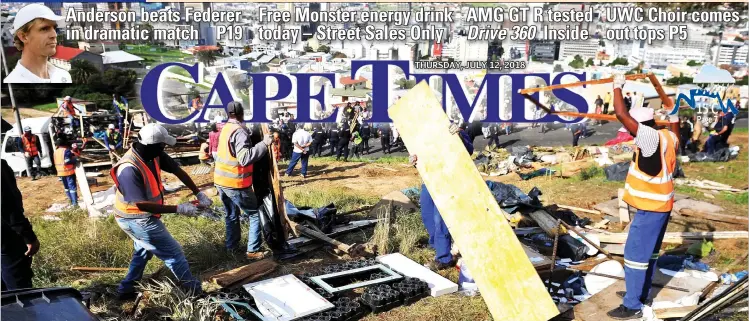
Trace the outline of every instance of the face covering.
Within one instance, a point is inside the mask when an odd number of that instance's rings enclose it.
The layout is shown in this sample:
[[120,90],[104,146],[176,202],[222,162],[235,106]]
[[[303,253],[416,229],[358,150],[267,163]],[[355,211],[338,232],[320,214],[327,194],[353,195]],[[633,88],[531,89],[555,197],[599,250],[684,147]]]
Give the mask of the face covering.
[[145,145],[138,142],[134,142],[134,147],[138,153],[141,158],[145,161],[150,161],[157,157],[161,155],[164,150],[163,144],[157,144]]

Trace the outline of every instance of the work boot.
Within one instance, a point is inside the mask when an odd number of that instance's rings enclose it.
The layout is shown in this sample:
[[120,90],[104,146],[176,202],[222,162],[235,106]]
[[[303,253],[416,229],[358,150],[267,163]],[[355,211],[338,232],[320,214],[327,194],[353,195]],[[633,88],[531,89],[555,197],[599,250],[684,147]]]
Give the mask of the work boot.
[[607,311],[607,315],[612,318],[618,320],[629,320],[640,319],[644,316],[641,310],[630,309],[621,304],[620,306],[608,312]]
[[121,292],[114,290],[115,294],[116,300],[121,301],[131,301],[136,299],[138,294],[138,293],[134,291],[132,292]]
[[424,265],[426,267],[433,271],[437,271],[446,269],[454,267],[456,265],[456,261],[454,260],[448,263],[442,263],[438,261],[434,260]]
[[269,254],[269,252],[267,251],[258,251],[256,252],[247,252],[246,255],[247,259],[255,261],[256,260],[260,260],[267,257]]

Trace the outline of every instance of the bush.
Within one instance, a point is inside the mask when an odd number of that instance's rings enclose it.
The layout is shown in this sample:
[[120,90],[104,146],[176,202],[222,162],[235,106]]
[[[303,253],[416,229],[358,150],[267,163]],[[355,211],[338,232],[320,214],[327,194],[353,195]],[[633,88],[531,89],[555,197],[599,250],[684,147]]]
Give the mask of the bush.
[[578,180],[583,181],[598,177],[605,177],[605,172],[602,167],[594,166],[592,166],[585,169],[584,169],[575,176]]

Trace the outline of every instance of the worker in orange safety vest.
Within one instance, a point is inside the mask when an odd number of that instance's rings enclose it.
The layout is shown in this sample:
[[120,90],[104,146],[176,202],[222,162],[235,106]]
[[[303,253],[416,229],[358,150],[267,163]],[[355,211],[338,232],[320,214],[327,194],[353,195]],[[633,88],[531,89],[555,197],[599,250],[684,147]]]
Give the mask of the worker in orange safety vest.
[[66,195],[69,199],[71,203],[71,206],[78,206],[77,199],[77,188],[75,171],[77,160],[70,147],[70,143],[64,138],[58,138],[56,142],[57,148],[54,154],[54,162],[57,175],[62,181]]
[[[41,146],[39,138],[33,133],[31,127],[27,126],[24,129],[24,133],[21,139],[21,145],[27,164],[29,171],[28,176],[33,178],[31,180],[37,180],[39,174],[42,169],[41,164]],[[36,167],[33,166],[35,163]]]
[[650,291],[660,249],[674,201],[674,183],[673,176],[676,169],[679,125],[678,113],[669,116],[669,129],[657,129],[654,119],[654,111],[649,108],[633,106],[628,113],[622,93],[622,88],[626,82],[624,75],[616,74],[613,81],[614,101],[614,108],[617,118],[634,137],[636,147],[625,183],[623,200],[630,206],[635,207],[637,211],[630,226],[624,252],[624,264],[626,291],[616,293],[623,298],[623,304],[607,313],[609,317],[619,320],[639,319],[643,317],[642,306],[651,302]]

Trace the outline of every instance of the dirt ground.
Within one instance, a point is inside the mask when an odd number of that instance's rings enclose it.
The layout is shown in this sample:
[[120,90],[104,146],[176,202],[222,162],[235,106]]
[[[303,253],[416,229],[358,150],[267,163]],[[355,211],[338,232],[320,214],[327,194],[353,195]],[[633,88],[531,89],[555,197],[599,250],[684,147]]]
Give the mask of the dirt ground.
[[[380,163],[320,161],[312,159],[310,163],[308,177],[302,180],[297,169],[293,172],[295,176],[281,178],[285,193],[294,201],[299,201],[308,206],[323,206],[329,199],[321,199],[317,204],[304,203],[319,194],[332,193],[354,193],[364,202],[343,204],[341,208],[346,211],[362,205],[372,205],[389,192],[419,186],[420,180],[416,169],[406,164],[388,164]],[[609,182],[600,177],[587,180],[537,177],[526,181],[508,181],[526,192],[537,186],[543,193],[541,200],[547,205],[555,203],[590,209],[596,204],[616,197],[616,190],[622,186],[622,182]],[[427,298],[412,305],[376,315],[369,315],[365,320],[484,320],[491,319],[481,298],[453,295],[436,298]],[[727,163],[685,164],[686,177],[711,179],[740,188],[745,188],[747,173],[747,133],[733,135],[730,142],[741,146],[740,158]],[[62,192],[62,185],[56,177],[44,177],[36,182],[24,177],[17,180],[24,197],[26,216],[46,215],[45,210],[55,203],[67,203],[67,198]],[[747,240],[721,240],[715,242],[717,252],[706,260],[709,265],[721,271],[747,252]],[[746,226],[708,221],[684,217],[674,217],[669,224],[669,231],[723,231],[746,230]],[[323,250],[318,251],[301,260],[284,263],[271,276],[312,270],[324,264],[336,262],[338,258]],[[710,201],[725,208],[729,214],[746,215],[746,203],[721,194],[712,199],[695,189],[680,189],[676,191],[700,200]],[[102,176],[97,178],[97,184],[90,186],[93,192],[104,190],[111,186],[112,182],[107,169],[101,169]],[[213,193],[212,174],[191,175],[198,186]],[[362,232],[340,238],[347,242],[366,242],[373,235],[370,229]],[[166,203],[174,204],[189,197],[190,192],[185,188],[166,197]],[[423,264],[434,253],[420,247],[411,257]],[[451,270],[441,273],[453,281],[457,281],[457,272]],[[580,216],[589,217],[596,223],[602,218],[594,214],[576,213]],[[621,231],[625,226],[611,223],[609,230]],[[198,165],[183,166],[187,173],[191,173]],[[743,270],[746,264],[740,264],[731,268],[731,271]],[[176,177],[165,173],[164,178],[169,182],[175,181]],[[113,283],[120,277],[115,275]]]

